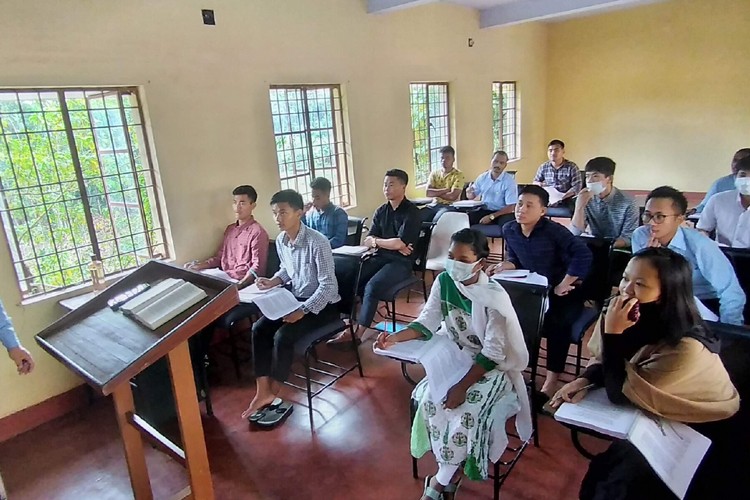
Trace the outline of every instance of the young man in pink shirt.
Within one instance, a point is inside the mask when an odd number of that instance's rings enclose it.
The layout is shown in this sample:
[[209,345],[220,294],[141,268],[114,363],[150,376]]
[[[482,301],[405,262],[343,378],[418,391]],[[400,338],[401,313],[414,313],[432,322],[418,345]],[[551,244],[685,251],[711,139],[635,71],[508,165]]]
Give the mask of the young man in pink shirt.
[[256,206],[257,194],[254,188],[248,185],[242,185],[233,190],[233,205],[237,220],[225,229],[223,240],[214,256],[202,261],[191,264],[188,268],[196,271],[205,269],[218,268],[227,273],[230,277],[239,281],[238,286],[242,288],[251,284],[259,277],[265,275],[269,244],[269,238],[267,232],[253,217],[253,211]]

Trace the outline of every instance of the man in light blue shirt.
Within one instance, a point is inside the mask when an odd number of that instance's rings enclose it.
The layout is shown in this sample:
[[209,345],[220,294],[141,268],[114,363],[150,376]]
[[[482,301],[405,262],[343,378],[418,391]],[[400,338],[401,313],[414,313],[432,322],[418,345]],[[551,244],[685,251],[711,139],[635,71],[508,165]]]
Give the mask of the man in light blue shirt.
[[514,211],[518,198],[518,189],[513,175],[505,172],[508,162],[508,155],[503,151],[496,151],[492,156],[490,169],[480,175],[472,185],[468,187],[466,192],[467,198],[471,200],[479,198],[484,202],[486,208],[469,213],[470,224],[497,224],[501,226],[507,222],[514,219]]
[[346,243],[348,224],[348,215],[344,210],[331,202],[330,195],[332,188],[331,182],[325,178],[319,177],[314,179],[310,185],[312,192],[312,201],[305,206],[305,214],[302,221],[306,226],[319,232],[328,238],[330,244],[332,249],[339,248]]
[[701,203],[689,211],[687,215],[691,215],[695,213],[702,213],[708,201],[713,195],[724,192],[734,190],[735,188],[734,180],[737,173],[736,165],[739,160],[750,156],[750,148],[742,148],[734,154],[731,165],[732,174],[717,179],[710,187]]
[[632,248],[634,253],[648,246],[667,247],[684,256],[693,266],[693,293],[710,309],[719,314],[721,322],[739,325],[743,325],[743,313],[746,297],[738,281],[732,266],[717,244],[697,230],[680,226],[684,222],[687,205],[687,200],[681,192],[669,186],[662,186],[650,192],[647,198],[643,219],[644,224],[632,234]]
[[19,374],[28,374],[33,370],[34,364],[32,356],[20,343],[9,317],[8,316],[1,301],[0,302],[0,343],[7,349],[9,357],[13,360],[17,367]]

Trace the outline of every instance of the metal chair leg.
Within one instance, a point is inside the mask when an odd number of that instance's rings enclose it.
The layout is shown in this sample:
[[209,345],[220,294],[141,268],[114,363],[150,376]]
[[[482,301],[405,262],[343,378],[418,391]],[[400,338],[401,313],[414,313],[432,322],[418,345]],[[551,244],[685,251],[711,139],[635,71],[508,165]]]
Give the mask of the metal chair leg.
[[493,494],[493,500],[499,500],[500,496],[499,497],[500,487],[500,465],[499,461],[494,463]]
[[309,351],[306,351],[304,360],[305,370],[306,390],[307,394],[308,406],[308,410],[311,430],[315,429],[314,428],[313,411],[312,396],[311,383],[310,372],[310,368]]
[[582,347],[583,339],[581,339],[577,344],[577,352],[576,373],[576,377],[580,376],[582,361]]
[[393,331],[395,334],[397,326],[396,321],[396,304],[395,297],[392,303],[392,321]]
[[[417,458],[412,456],[412,474],[414,479],[419,479],[418,466],[418,462]],[[413,426],[414,419],[416,415],[416,402],[412,399],[410,399],[410,422]]]
[[206,412],[208,416],[214,416],[210,394],[210,391],[208,377],[208,371],[209,359],[206,353],[202,365],[201,373],[202,383],[205,396],[204,403],[205,401]]
[[361,359],[358,346],[356,342],[356,338],[354,329],[353,325],[353,321],[350,320],[349,329],[350,331],[352,347],[354,351],[357,365],[360,377],[364,377]]

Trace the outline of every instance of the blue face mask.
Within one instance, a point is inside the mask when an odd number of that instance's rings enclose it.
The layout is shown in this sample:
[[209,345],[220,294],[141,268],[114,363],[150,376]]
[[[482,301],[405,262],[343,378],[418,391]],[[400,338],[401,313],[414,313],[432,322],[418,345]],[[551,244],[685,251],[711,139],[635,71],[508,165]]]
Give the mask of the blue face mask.
[[457,282],[462,282],[471,279],[480,269],[473,270],[477,263],[473,263],[469,264],[447,258],[445,264],[445,270],[452,279]]

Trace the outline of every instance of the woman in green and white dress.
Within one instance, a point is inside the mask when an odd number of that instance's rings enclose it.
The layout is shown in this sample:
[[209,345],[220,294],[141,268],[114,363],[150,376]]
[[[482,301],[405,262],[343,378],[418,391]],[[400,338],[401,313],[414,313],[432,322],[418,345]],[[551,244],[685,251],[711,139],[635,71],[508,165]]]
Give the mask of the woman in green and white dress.
[[428,340],[434,335],[445,335],[473,356],[474,363],[462,379],[449,390],[445,398],[439,401],[432,397],[427,377],[415,387],[412,397],[419,403],[412,430],[411,451],[413,456],[420,457],[431,449],[438,463],[436,476],[426,478],[423,500],[449,498],[454,494],[463,475],[475,480],[487,479],[489,460],[497,461],[507,445],[506,420],[515,414],[518,434],[525,441],[530,438],[532,429],[530,407],[522,374],[528,363],[528,354],[519,322],[508,295],[500,285],[488,279],[482,268],[489,251],[486,237],[476,230],[464,229],[452,235],[446,269],[434,282],[428,299],[419,317],[404,330],[394,335],[381,334],[376,341],[378,347],[386,349],[396,343],[416,339]]

